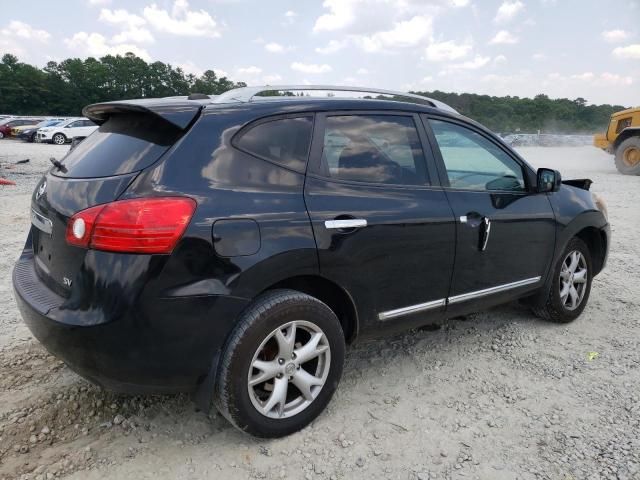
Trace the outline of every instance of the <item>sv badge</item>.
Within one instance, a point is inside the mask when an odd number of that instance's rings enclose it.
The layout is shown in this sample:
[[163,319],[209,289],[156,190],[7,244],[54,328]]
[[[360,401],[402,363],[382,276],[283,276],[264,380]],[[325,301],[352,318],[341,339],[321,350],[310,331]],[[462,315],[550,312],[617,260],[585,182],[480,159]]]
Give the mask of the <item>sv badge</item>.
[[67,287],[71,287],[72,283],[72,280],[66,277],[63,277],[63,284]]

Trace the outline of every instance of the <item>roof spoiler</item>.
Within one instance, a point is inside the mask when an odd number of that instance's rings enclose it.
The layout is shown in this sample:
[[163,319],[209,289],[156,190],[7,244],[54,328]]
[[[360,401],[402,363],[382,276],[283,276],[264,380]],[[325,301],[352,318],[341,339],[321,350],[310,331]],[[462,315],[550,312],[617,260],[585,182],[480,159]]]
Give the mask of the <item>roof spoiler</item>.
[[165,120],[174,126],[182,130],[186,129],[199,114],[205,103],[201,103],[197,101],[165,99],[161,98],[157,99],[128,100],[100,103],[89,105],[83,108],[82,114],[100,126],[107,121],[109,117],[115,114],[128,113],[136,113],[149,114]]

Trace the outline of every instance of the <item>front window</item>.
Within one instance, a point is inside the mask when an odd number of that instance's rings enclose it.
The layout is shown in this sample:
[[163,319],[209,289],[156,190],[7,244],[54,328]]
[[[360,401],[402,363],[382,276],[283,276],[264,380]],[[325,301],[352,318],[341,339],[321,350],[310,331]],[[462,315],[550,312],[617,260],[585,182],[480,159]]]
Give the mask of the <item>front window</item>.
[[452,123],[436,120],[430,120],[430,124],[434,132],[444,162],[451,187],[456,189],[487,191],[510,191],[521,192],[526,190],[522,166],[500,148],[483,136],[468,128]]

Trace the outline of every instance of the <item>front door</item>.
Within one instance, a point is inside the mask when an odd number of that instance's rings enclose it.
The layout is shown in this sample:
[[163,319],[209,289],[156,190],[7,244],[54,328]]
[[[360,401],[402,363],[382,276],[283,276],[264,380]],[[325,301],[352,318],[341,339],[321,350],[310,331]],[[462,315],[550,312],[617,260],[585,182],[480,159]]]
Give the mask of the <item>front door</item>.
[[428,121],[438,146],[436,153],[448,185],[446,193],[455,215],[457,228],[456,258],[449,300],[450,306],[478,300],[503,299],[510,295],[516,296],[541,285],[553,255],[555,244],[555,217],[547,195],[536,193],[530,188],[524,165],[518,159],[480,130],[452,121],[432,118]]
[[371,325],[396,327],[443,315],[454,259],[455,222],[444,191],[440,186],[431,184],[430,179],[437,177],[431,158],[425,158],[422,139],[426,142],[423,132],[418,129],[420,118],[412,114],[366,113],[342,113],[317,115],[311,159],[305,187],[305,200],[312,223],[318,249],[321,274],[346,289],[358,308],[361,334]]

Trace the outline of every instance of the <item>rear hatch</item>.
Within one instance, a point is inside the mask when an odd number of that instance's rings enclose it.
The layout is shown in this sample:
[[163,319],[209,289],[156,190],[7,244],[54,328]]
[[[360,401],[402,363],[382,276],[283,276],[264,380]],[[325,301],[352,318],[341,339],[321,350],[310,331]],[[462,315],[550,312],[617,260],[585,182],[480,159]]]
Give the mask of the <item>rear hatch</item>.
[[189,128],[198,116],[202,105],[195,102],[175,102],[159,105],[133,101],[129,103],[118,102],[93,105],[84,109],[83,113],[100,125],[99,129],[83,141],[46,174],[34,191],[32,198],[32,239],[36,273],[48,287],[60,295],[68,297],[73,283],[87,255],[87,250],[81,247],[69,245],[65,238],[68,221],[75,214],[90,207],[114,201],[123,193],[140,171],[158,161]]

